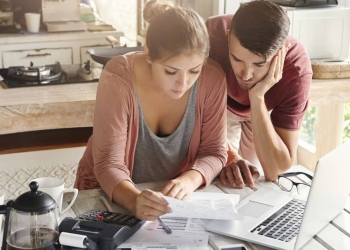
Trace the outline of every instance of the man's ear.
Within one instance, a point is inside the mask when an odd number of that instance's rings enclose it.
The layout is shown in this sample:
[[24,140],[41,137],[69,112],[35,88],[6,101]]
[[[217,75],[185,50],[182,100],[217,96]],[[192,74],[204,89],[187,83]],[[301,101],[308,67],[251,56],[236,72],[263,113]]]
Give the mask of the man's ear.
[[148,45],[144,45],[144,54],[146,61],[150,64],[151,64],[151,60],[149,54],[149,50],[147,46]]

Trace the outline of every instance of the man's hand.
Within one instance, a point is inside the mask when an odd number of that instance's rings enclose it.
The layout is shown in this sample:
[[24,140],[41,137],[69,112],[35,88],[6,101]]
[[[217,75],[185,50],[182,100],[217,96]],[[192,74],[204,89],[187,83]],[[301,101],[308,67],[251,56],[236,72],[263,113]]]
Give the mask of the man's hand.
[[223,185],[228,186],[228,182],[233,188],[237,188],[241,189],[247,184],[250,188],[254,188],[254,182],[260,175],[259,170],[248,161],[243,159],[239,159],[241,160],[231,162],[231,163],[225,166],[222,170],[220,174],[220,178]]
[[143,220],[154,220],[158,218],[158,217],[167,213],[171,212],[171,210],[168,206],[168,204],[161,193],[146,189],[146,190],[142,191],[136,198],[135,209],[135,216],[140,219]]
[[273,58],[268,72],[266,76],[251,89],[249,91],[249,96],[263,97],[267,91],[282,79],[283,73],[284,63],[286,55],[291,46],[290,42],[281,47]]

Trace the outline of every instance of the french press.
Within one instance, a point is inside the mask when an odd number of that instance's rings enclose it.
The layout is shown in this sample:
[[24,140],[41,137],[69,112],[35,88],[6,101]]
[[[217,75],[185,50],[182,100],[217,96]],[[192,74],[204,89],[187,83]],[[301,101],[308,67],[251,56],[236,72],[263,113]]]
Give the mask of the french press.
[[50,250],[59,249],[58,244],[59,233],[58,232],[57,211],[58,207],[54,199],[49,195],[38,190],[39,184],[34,181],[29,184],[30,191],[24,193],[18,197],[15,201],[11,200],[5,205],[0,205],[0,214],[5,214],[5,223],[3,237],[3,242],[1,250],[21,250],[25,249],[38,250]]

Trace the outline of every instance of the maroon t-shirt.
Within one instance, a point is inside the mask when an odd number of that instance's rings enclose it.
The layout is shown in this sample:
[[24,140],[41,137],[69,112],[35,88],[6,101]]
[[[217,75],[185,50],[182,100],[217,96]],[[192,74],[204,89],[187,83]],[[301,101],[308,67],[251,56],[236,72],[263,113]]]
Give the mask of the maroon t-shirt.
[[[305,49],[300,42],[289,35],[288,40],[291,45],[285,59],[282,79],[266,92],[265,97],[266,106],[269,111],[272,110],[271,115],[271,119],[274,126],[290,130],[298,130],[301,126],[303,116],[307,108],[309,92],[312,76],[311,62]],[[209,33],[210,41],[210,57],[219,62],[226,74],[227,82],[227,89],[228,93],[227,102],[228,110],[241,117],[250,119],[250,103],[248,91],[240,88],[238,84],[230,63],[228,48],[228,32],[233,14],[229,15],[225,15],[210,17],[206,22]]]

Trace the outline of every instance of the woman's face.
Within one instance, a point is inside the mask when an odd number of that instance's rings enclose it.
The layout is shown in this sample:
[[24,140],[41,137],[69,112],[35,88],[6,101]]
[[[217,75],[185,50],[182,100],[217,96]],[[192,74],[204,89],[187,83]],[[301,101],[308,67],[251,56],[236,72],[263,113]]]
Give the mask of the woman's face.
[[199,76],[203,66],[205,60],[204,56],[202,56],[195,54],[190,55],[180,55],[171,57],[165,60],[156,60],[151,62],[152,66],[152,77],[157,86],[168,96],[173,99],[178,99],[182,97],[186,91],[190,89],[193,85]]

